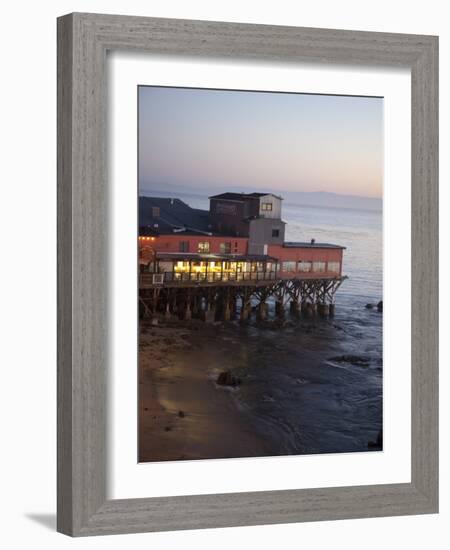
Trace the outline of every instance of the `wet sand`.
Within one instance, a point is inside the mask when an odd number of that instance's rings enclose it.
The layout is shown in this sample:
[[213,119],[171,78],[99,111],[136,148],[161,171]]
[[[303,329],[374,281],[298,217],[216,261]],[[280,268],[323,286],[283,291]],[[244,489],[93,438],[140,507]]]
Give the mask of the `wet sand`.
[[[281,326],[275,322],[252,323],[242,326],[238,322],[210,325],[197,320],[186,323],[151,325],[149,321],[142,322],[140,339],[139,458],[141,462],[154,461],[266,456],[367,451],[381,450],[376,442],[382,428],[382,395],[381,314],[363,307],[353,313],[352,317],[339,313],[335,319],[288,320]],[[235,387],[217,386],[218,375],[225,371],[243,383]]]
[[196,326],[194,322],[185,327],[169,326],[158,327],[142,324],[140,337],[139,408],[139,461],[189,460],[203,458],[224,458],[254,456],[263,456],[271,453],[266,441],[253,430],[244,412],[240,411],[232,394],[238,389],[218,386],[215,382],[217,376],[211,371],[210,364],[217,364],[217,357],[211,358],[209,354],[214,354],[214,340],[217,336],[217,327]]

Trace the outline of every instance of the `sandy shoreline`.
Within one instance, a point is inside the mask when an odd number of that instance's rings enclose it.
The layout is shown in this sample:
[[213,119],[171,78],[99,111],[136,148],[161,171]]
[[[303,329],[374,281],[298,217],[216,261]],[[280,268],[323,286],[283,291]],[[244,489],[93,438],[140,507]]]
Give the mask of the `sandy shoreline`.
[[[382,358],[378,344],[381,319],[378,314],[364,308],[350,319],[345,316],[331,320],[287,320],[282,327],[274,323],[240,325],[236,323],[210,325],[197,320],[152,326],[148,320],[141,324],[139,363],[139,458],[140,462],[216,458],[253,457],[346,452],[378,451],[381,445],[375,444],[382,427]],[[242,383],[234,388],[220,386],[216,382],[220,374],[225,372]]]
[[215,382],[216,373],[210,369],[212,364],[217,365],[218,358],[208,356],[215,353],[215,345],[203,346],[204,342],[209,340],[209,345],[217,336],[217,327],[202,328],[201,336],[194,323],[190,326],[156,327],[149,325],[142,325],[140,337],[139,400],[139,461],[190,460],[204,458],[223,458],[267,455],[270,451],[265,441],[253,431],[243,412],[239,410],[231,392],[240,390],[218,387]]

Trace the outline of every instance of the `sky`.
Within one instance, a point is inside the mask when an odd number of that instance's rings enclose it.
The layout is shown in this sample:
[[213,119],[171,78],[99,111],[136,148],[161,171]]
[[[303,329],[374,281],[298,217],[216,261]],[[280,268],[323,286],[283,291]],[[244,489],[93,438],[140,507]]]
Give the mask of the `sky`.
[[203,188],[209,193],[226,191],[228,187],[277,192],[287,191],[328,192],[381,198],[382,194],[383,154],[383,98],[181,88],[141,86],[139,90],[139,184],[141,192],[181,185]]

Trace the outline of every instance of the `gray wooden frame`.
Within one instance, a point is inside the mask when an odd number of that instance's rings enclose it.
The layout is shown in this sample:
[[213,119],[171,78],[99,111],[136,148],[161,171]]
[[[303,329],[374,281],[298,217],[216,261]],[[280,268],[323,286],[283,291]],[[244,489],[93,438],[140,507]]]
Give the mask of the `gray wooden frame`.
[[[433,513],[438,511],[438,80],[438,37],[427,36],[133,17],[76,13],[58,18],[58,450],[58,531],[74,536],[281,523],[367,517]],[[343,64],[385,65],[411,68],[412,78],[412,482],[398,484],[118,500],[107,500],[106,416],[108,281],[107,265],[108,243],[108,183],[106,169],[106,51],[126,49],[149,53]]]

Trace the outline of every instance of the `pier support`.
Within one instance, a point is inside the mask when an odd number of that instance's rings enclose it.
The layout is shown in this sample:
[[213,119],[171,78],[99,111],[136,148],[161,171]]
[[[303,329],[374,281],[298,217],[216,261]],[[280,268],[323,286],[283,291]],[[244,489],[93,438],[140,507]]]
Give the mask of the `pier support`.
[[247,322],[250,316],[250,307],[249,303],[245,303],[243,302],[240,313],[240,321],[242,322]]
[[290,314],[294,316],[294,317],[298,317],[300,313],[300,304],[295,300],[294,300],[290,302]]
[[258,321],[263,321],[267,319],[268,308],[267,304],[263,301],[261,301],[258,306],[257,309],[257,317]]
[[275,306],[275,312],[277,317],[281,319],[282,319],[286,316],[285,315],[284,305],[282,301],[276,301]]
[[302,305],[301,309],[302,315],[308,318],[314,317],[316,313],[316,305],[310,302],[303,302]]
[[[225,285],[201,284],[185,284],[181,282],[174,285],[141,287],[139,293],[139,318],[160,316],[168,321],[177,317],[181,320],[188,321],[196,316],[206,322],[221,321],[228,322],[239,312],[240,322],[248,322],[255,308],[257,321],[264,321],[268,319],[268,301],[274,302],[275,314],[278,319],[283,319],[288,311],[293,318],[301,315],[308,319],[317,315],[324,318],[333,316],[335,312],[334,295],[346,277],[329,279],[281,279],[264,282],[258,281],[254,284],[231,282]],[[242,307],[238,308],[237,299]]]
[[187,301],[186,306],[184,312],[184,320],[191,320],[192,316],[191,310],[190,303],[191,302]]
[[329,306],[328,304],[320,303],[318,304],[317,305],[317,309],[319,316],[324,317],[328,317],[329,313]]
[[170,304],[168,300],[166,303],[165,314],[165,316],[164,314],[166,320],[170,320],[172,316],[171,312],[170,311]]
[[228,302],[227,302],[224,307],[223,310],[223,321],[227,322],[230,321],[231,317],[231,312],[230,307]]
[[210,323],[214,322],[216,314],[215,307],[211,305],[211,304],[208,300],[207,304],[206,309],[204,313],[204,318],[205,322]]

